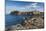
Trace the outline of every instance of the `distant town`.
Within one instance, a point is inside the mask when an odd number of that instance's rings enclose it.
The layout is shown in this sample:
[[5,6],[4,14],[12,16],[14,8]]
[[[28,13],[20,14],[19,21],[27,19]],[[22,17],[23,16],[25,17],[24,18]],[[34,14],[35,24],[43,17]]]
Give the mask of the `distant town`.
[[14,10],[13,12],[12,10],[10,14],[13,15],[40,15],[44,16],[44,12],[41,12],[37,10],[32,11],[28,12],[22,12]]

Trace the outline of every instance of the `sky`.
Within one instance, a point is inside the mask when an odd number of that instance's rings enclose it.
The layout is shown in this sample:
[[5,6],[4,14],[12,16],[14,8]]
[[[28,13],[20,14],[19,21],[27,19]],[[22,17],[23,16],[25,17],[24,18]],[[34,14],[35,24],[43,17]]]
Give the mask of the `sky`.
[[26,12],[37,10],[41,12],[43,12],[44,8],[44,3],[42,2],[29,2],[19,1],[7,0],[5,2],[6,10],[6,14],[8,14],[12,11],[15,10],[22,11],[20,12],[28,11]]

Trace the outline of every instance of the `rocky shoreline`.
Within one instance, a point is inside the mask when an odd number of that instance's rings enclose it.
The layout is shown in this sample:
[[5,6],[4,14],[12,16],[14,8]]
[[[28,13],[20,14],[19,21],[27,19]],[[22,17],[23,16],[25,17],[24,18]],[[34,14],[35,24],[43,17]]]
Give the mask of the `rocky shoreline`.
[[6,28],[6,31],[13,30],[23,30],[34,29],[39,29],[44,28],[44,21],[43,17],[39,16],[34,16],[31,18],[29,17],[31,16],[27,17],[26,17],[24,22],[23,22],[20,24],[15,25],[11,26],[8,28]]

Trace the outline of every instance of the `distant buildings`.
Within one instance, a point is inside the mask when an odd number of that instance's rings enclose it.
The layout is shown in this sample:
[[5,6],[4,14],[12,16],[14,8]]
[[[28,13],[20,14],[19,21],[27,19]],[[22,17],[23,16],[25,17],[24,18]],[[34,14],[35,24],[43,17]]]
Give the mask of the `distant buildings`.
[[40,14],[40,11],[34,10],[35,11],[26,12],[14,11],[11,12],[11,14],[13,14],[16,15],[14,14],[19,15],[29,15],[33,14],[36,15]]
[[40,14],[40,11],[35,11],[37,10],[33,11],[32,10],[33,14]]

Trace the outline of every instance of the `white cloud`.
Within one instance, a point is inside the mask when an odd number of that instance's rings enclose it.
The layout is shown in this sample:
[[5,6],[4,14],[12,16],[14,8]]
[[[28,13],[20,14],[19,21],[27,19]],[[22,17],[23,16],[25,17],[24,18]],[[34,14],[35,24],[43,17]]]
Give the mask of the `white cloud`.
[[27,6],[25,6],[25,9],[30,10],[34,10],[40,6],[37,6],[37,3],[32,3],[34,4],[31,4]]
[[[8,13],[8,15],[11,11],[15,10],[22,11],[32,11],[36,9],[39,10],[37,9],[41,7],[36,5],[39,3],[32,3],[32,4],[24,6],[25,7],[21,6],[23,7],[13,6],[8,6],[6,9],[6,13]],[[39,11],[41,10],[40,8]]]
[[6,14],[8,14],[12,11],[15,10],[15,6],[6,6]]

